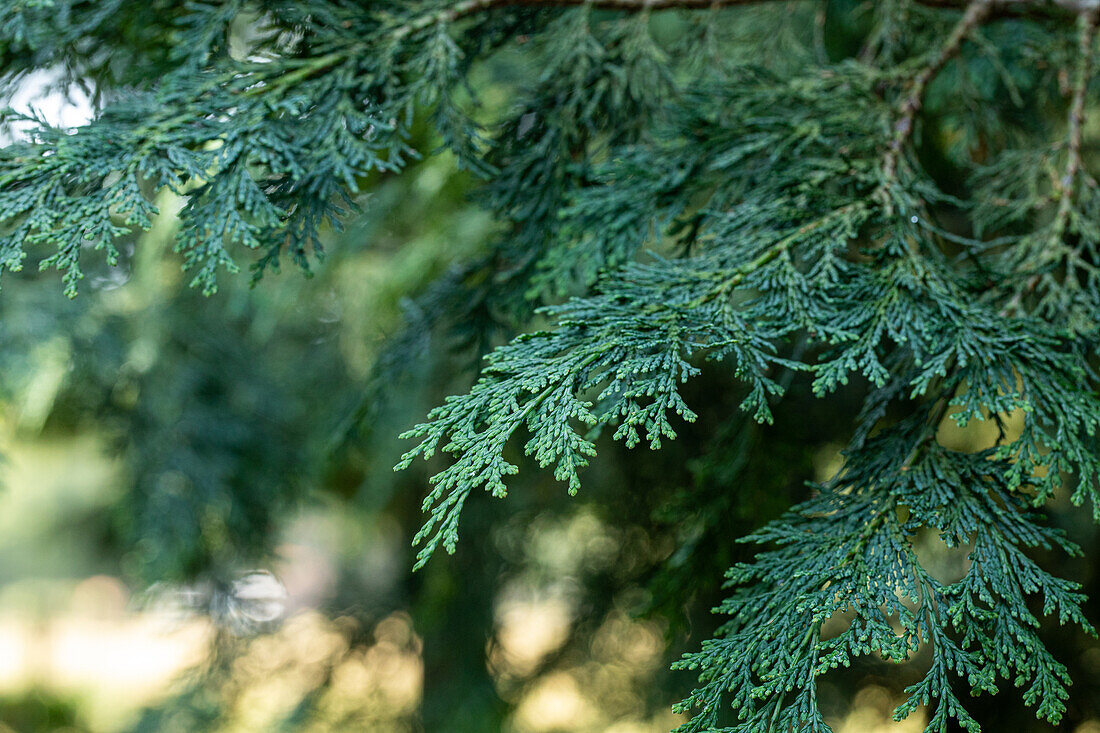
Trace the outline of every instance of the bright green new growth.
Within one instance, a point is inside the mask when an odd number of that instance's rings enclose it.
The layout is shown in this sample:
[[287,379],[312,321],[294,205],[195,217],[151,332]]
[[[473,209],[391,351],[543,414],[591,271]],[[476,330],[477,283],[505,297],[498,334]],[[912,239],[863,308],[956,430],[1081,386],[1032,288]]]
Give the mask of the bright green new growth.
[[[397,467],[449,453],[425,500],[418,568],[439,548],[454,550],[461,510],[482,489],[500,498],[519,466],[515,445],[575,494],[604,437],[656,449],[696,415],[680,394],[685,382],[717,362],[727,363],[744,395],[741,420],[768,422],[793,373],[804,374],[822,400],[855,389],[864,401],[838,476],[809,489],[807,500],[748,538],[762,547],[754,562],[730,569],[725,625],[679,666],[699,671],[700,686],[680,708],[693,714],[683,731],[828,731],[816,702],[817,679],[863,655],[899,662],[930,649],[930,665],[895,717],[930,705],[929,731],[979,730],[954,689],[993,694],[1015,685],[1039,718],[1056,723],[1064,712],[1069,676],[1040,640],[1034,599],[1044,615],[1089,629],[1078,587],[1041,569],[1030,550],[1079,551],[1035,511],[1063,488],[1100,518],[1096,357],[1100,338],[1100,188],[1085,167],[1082,130],[1090,93],[1098,6],[1086,0],[862,3],[564,0],[358,3],[340,0],[190,3],[147,53],[158,80],[114,79],[139,91],[111,100],[89,125],[69,132],[36,121],[31,137],[0,151],[0,263],[18,270],[31,247],[49,251],[39,266],[58,268],[74,294],[85,249],[103,250],[111,263],[122,257],[119,238],[152,225],[154,192],[165,187],[186,197],[177,249],[205,291],[249,249],[258,275],[287,255],[307,268],[326,227],[336,227],[372,174],[399,171],[416,152],[407,142],[418,114],[432,121],[441,144],[484,179],[482,200],[500,223],[500,236],[460,275],[442,281],[419,301],[432,325],[452,317],[461,330],[465,295],[479,280],[493,283],[478,306],[523,334],[489,352],[477,384],[431,411],[407,436],[419,440]],[[10,3],[0,11],[6,69],[20,72],[13,55],[34,51],[39,66],[64,61],[72,78],[115,74],[76,43],[125,21],[125,2]],[[527,58],[508,109],[490,120],[465,88],[479,63],[509,53]],[[916,556],[914,538],[929,531],[969,554],[966,574],[950,583],[932,576]],[[935,438],[944,420],[996,422],[998,443],[973,453],[949,450]],[[249,49],[226,49],[227,28],[244,18],[260,22]],[[862,40],[855,49],[825,46],[828,29]],[[1022,431],[1007,425],[1017,410],[1025,415]],[[492,334],[461,334],[483,346]]]

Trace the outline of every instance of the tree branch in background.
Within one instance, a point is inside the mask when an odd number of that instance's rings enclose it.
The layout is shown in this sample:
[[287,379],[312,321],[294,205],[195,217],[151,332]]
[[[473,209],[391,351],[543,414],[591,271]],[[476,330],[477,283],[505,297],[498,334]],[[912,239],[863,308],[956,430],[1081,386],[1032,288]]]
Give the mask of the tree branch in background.
[[[1059,204],[1052,230],[1052,240],[1058,247],[1062,245],[1071,216],[1082,165],[1081,155],[1087,88],[1092,75],[1093,53],[1097,24],[1100,19],[1100,3],[1092,3],[1092,7],[1081,11],[1078,16],[1078,59],[1073,81],[1072,97],[1067,120],[1067,159],[1063,176],[1055,183]],[[1007,315],[1017,310],[1025,297],[1036,289],[1044,273],[1038,272],[1029,277],[1022,288],[1017,291],[1001,311],[1001,315]],[[1072,252],[1066,256],[1067,279],[1071,277],[1076,253]]]
[[[424,16],[410,24],[410,32],[430,25],[434,22],[452,21],[485,10],[502,7],[528,6],[533,7],[564,7],[586,5],[603,9],[629,11],[687,9],[709,9],[717,7],[726,7],[758,5],[776,2],[787,2],[791,0],[466,0],[454,4],[451,8]],[[972,3],[965,0],[914,0],[917,4],[929,7],[948,9],[969,9],[976,5],[984,6],[987,15],[992,11],[1008,14],[1025,14],[1035,11],[1059,11],[1076,14],[1093,11],[1100,7],[1100,0],[976,0]]]
[[1060,204],[1055,226],[1055,236],[1059,238],[1063,235],[1070,216],[1076,183],[1081,167],[1081,154],[1085,100],[1092,71],[1092,50],[1100,8],[1095,7],[1083,12],[1079,15],[1078,53],[1078,61],[1073,84],[1073,94],[1068,117],[1067,161],[1064,174],[1059,183]]
[[898,161],[903,147],[911,135],[915,117],[922,107],[925,92],[928,84],[959,51],[963,43],[973,30],[987,20],[996,3],[992,0],[973,0],[967,7],[963,16],[956,25],[933,60],[914,77],[908,93],[899,106],[899,115],[894,125],[894,135],[883,162],[883,178],[887,184],[895,180]]
[[[1100,0],[995,0],[991,3],[999,13],[1014,14],[1024,14],[1035,11],[1053,10],[1076,15],[1093,10],[1100,6]],[[930,7],[963,9],[968,5],[967,0],[915,0],[919,4]]]

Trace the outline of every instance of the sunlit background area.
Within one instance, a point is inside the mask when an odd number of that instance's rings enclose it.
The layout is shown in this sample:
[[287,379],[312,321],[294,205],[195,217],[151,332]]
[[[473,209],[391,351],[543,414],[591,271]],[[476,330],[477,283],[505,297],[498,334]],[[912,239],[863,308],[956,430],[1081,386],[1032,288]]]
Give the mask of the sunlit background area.
[[[415,502],[371,496],[368,466],[352,492],[347,476],[327,477],[309,502],[287,510],[267,567],[237,564],[237,575],[196,584],[124,581],[140,558],[111,553],[135,476],[133,436],[121,435],[105,411],[80,404],[90,390],[106,390],[96,400],[142,400],[118,383],[124,375],[154,369],[158,347],[139,340],[117,343],[106,385],[81,381],[94,355],[79,350],[105,336],[89,328],[135,328],[135,319],[117,317],[140,307],[142,282],[137,279],[96,292],[75,306],[51,298],[52,283],[20,282],[5,289],[5,311],[32,293],[60,311],[52,314],[37,300],[39,317],[57,330],[49,339],[34,339],[19,356],[22,379],[7,393],[3,409],[4,494],[0,500],[0,731],[343,731],[506,730],[521,733],[577,732],[644,733],[671,730],[683,720],[666,709],[677,687],[665,678],[670,651],[695,633],[635,613],[648,602],[638,582],[646,554],[661,556],[639,529],[610,526],[589,503],[528,511],[469,554],[466,569],[490,563],[492,577],[469,577],[450,560],[413,578],[407,540],[416,515],[391,506]],[[231,316],[285,306],[272,322],[232,319],[261,359],[264,344],[293,340],[280,320],[301,327],[303,302],[322,303],[321,314],[357,307],[385,309],[371,288],[359,288],[382,264],[362,253],[358,277],[339,282],[283,280],[268,290],[231,292],[206,302],[180,289],[180,312],[157,309],[164,319],[209,312],[209,339],[231,327],[213,325],[226,309]],[[921,715],[896,724],[889,717],[900,699],[895,680],[864,669],[844,688],[823,691],[847,700],[830,721],[839,733],[916,733],[925,727]],[[304,338],[302,347],[354,364],[369,324],[342,318]],[[928,565],[949,576],[962,574],[964,557],[927,538]],[[958,448],[995,436],[945,427],[941,440]],[[840,465],[833,445],[813,455],[814,472],[826,476]],[[1100,676],[1100,648],[1092,646],[1081,659],[1096,683]],[[153,467],[159,483],[189,481],[169,468]],[[425,721],[426,689],[439,696],[433,722]],[[156,267],[157,288],[173,284],[173,267]],[[598,600],[586,586],[605,577],[609,598]],[[187,369],[223,369],[199,352]],[[188,451],[185,430],[164,451]],[[178,422],[188,409],[178,403],[163,419]],[[304,407],[323,424],[326,404]],[[202,532],[218,535],[218,516]],[[1100,727],[1088,723],[1076,732],[1095,733]]]
[[[0,721],[11,731],[189,730],[203,711],[217,719],[216,731],[306,730],[311,731],[416,730],[425,689],[424,641],[408,609],[385,609],[365,621],[361,611],[399,593],[408,571],[407,535],[387,511],[349,511],[347,504],[309,507],[290,518],[275,549],[272,568],[246,570],[225,589],[159,583],[138,589],[122,581],[103,545],[104,518],[111,513],[127,474],[103,437],[87,432],[26,434],[20,423],[29,403],[58,397],[29,394],[7,406],[2,524],[3,589],[0,602]],[[596,619],[582,617],[585,602],[577,580],[589,571],[612,572],[623,538],[584,507],[562,516],[542,516],[523,529],[523,570],[497,585],[490,599],[492,633],[478,659],[508,712],[505,729],[519,732],[586,731],[637,733],[671,730],[683,719],[663,710],[640,714],[668,658],[668,625],[634,617],[630,608],[613,607]],[[853,710],[833,721],[838,732],[921,731],[924,721],[888,722],[897,694],[872,683],[859,689]],[[471,649],[478,633],[457,616],[433,621],[440,629],[438,656],[458,637],[471,634],[454,646]],[[589,626],[585,645],[574,649],[567,644],[576,625]],[[438,730],[478,729],[453,721]],[[342,611],[333,601],[343,597],[350,605]]]

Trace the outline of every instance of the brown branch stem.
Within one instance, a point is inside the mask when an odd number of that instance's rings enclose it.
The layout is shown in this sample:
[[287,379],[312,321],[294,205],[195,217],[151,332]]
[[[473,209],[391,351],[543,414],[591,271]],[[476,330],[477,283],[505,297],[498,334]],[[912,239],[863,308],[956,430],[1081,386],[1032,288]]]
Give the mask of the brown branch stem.
[[1071,211],[1077,179],[1081,169],[1081,153],[1087,89],[1092,72],[1092,50],[1100,8],[1094,8],[1080,14],[1078,25],[1078,61],[1074,76],[1072,97],[1067,122],[1067,159],[1065,171],[1059,183],[1059,208],[1055,224],[1054,236],[1061,238],[1065,231]]
[[[1067,120],[1067,160],[1063,175],[1055,184],[1059,205],[1052,227],[1052,239],[1061,247],[1071,216],[1078,179],[1082,172],[1082,146],[1087,88],[1092,75],[1093,57],[1093,46],[1100,14],[1100,2],[1092,2],[1090,7],[1081,11],[1078,16],[1078,58],[1073,80],[1072,95]],[[1034,273],[1015,293],[1001,311],[1002,317],[1018,310],[1024,298],[1035,290],[1042,278],[1042,273]],[[1072,274],[1073,252],[1067,258],[1067,280]]]
[[503,7],[565,7],[586,5],[603,9],[630,11],[679,9],[707,9],[743,5],[755,5],[778,0],[461,0],[450,7],[418,18],[399,29],[399,34],[404,35],[430,26],[439,22],[450,22],[486,10]]
[[[450,22],[486,10],[504,7],[565,7],[587,5],[595,8],[626,11],[665,10],[679,9],[696,10],[727,7],[757,5],[773,2],[787,2],[791,0],[461,0],[448,8],[419,17],[402,28],[402,35],[431,26],[437,22]],[[961,9],[976,4],[986,5],[1001,12],[1015,14],[1046,10],[1053,10],[1077,14],[1096,9],[1100,4],[1100,0],[980,0],[976,3],[965,0],[915,0],[918,4],[934,8]]]
[[897,118],[894,124],[894,133],[883,161],[883,180],[888,184],[896,178],[899,159],[903,148],[911,135],[916,115],[921,110],[927,86],[943,68],[960,50],[967,37],[989,17],[997,2],[993,0],[972,0],[936,55],[912,80],[908,92],[899,105]]
[[[994,4],[1001,12],[1026,12],[1031,10],[1047,8],[1069,13],[1076,15],[1096,9],[1100,4],[1097,0],[995,0]],[[951,8],[961,9],[967,5],[966,0],[917,0],[920,4],[932,7]]]

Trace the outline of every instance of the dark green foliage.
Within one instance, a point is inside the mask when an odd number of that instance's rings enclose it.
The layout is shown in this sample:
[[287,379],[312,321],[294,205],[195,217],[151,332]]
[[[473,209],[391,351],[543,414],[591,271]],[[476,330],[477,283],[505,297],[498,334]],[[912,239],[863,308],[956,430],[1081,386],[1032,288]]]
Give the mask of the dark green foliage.
[[[152,228],[164,190],[184,199],[174,248],[205,293],[251,249],[257,278],[287,257],[307,270],[380,179],[441,148],[479,180],[478,199],[497,224],[496,234],[407,305],[408,325],[376,362],[376,384],[387,385],[428,345],[462,363],[488,353],[472,388],[447,399],[404,436],[421,441],[401,457],[398,469],[447,453],[424,500],[418,569],[440,548],[455,552],[461,512],[484,491],[501,498],[526,457],[577,494],[589,463],[623,446],[659,449],[699,417],[688,380],[722,369],[741,409],[723,417],[702,464],[661,515],[689,527],[654,574],[655,607],[668,607],[661,593],[693,586],[697,548],[730,547],[724,531],[764,446],[754,432],[771,423],[792,384],[829,403],[862,402],[857,418],[828,437],[847,446],[839,474],[808,486],[802,502],[747,537],[758,554],[729,570],[724,623],[677,667],[697,671],[700,685],[679,708],[692,716],[683,731],[828,731],[817,701],[819,677],[864,658],[926,664],[895,717],[928,705],[928,731],[980,730],[963,697],[1016,687],[1039,719],[1056,724],[1066,711],[1070,677],[1042,640],[1043,618],[1091,631],[1080,586],[1047,572],[1040,561],[1081,552],[1039,512],[1064,493],[1100,518],[1100,405],[1095,367],[1100,336],[1100,200],[1084,123],[1092,105],[1097,8],[1089,2],[929,3],[784,2],[723,9],[693,2],[380,2],[275,0],[129,9],[129,4],[17,3],[0,11],[0,47],[9,77],[61,63],[68,77],[94,87],[102,108],[85,127],[62,131],[30,116],[31,133],[0,150],[0,264],[14,272],[35,252],[41,269],[56,268],[73,296],[89,249],[125,266],[132,234]],[[300,464],[286,436],[251,435],[246,424],[187,406],[172,427],[143,429],[137,483],[172,470],[176,440],[197,451],[214,440],[234,458],[191,476],[183,510],[158,505],[174,494],[154,490],[134,513],[177,517],[160,550],[187,568],[217,563],[201,531],[203,507],[225,503],[224,548],[261,546],[278,509],[294,497],[278,480]],[[267,372],[242,362],[237,384],[207,384],[240,415],[266,409]],[[143,22],[159,28],[112,65],[87,49],[89,41]],[[967,554],[961,578],[936,578],[917,551],[931,541]],[[947,423],[964,428],[990,420],[998,437],[965,453],[938,437]],[[185,351],[197,333],[169,340],[183,373],[164,378],[192,393]],[[378,386],[356,416],[377,415]],[[431,143],[413,143],[421,120],[431,125]],[[243,484],[238,463],[264,465]],[[368,432],[344,423],[342,437]]]
[[45,733],[58,730],[83,731],[84,727],[78,727],[79,719],[76,704],[72,701],[41,690],[31,689],[21,694],[6,696],[0,699],[0,723],[15,730],[25,731],[29,733]]

